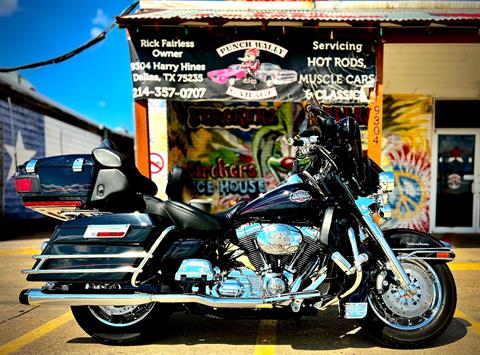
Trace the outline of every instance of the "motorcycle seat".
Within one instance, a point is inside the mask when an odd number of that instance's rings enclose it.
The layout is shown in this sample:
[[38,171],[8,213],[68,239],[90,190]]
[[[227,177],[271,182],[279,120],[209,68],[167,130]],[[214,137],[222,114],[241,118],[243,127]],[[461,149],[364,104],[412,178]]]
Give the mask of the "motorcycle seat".
[[199,232],[210,232],[222,230],[222,223],[209,214],[193,206],[181,202],[169,200],[163,201],[152,196],[144,196],[146,207],[144,212],[158,216],[170,223],[174,225],[181,230],[187,230]]
[[220,212],[214,215],[214,217],[218,220],[222,222],[220,223],[226,224],[231,221],[234,216],[245,206],[246,202],[247,201],[240,201],[230,208],[228,210]]
[[228,210],[214,215],[212,215],[200,209],[185,203],[171,200],[164,201],[152,196],[144,196],[144,199],[146,207],[144,212],[161,217],[181,230],[187,230],[197,232],[218,232],[228,228],[232,219],[235,215],[245,203],[244,201],[237,204]]

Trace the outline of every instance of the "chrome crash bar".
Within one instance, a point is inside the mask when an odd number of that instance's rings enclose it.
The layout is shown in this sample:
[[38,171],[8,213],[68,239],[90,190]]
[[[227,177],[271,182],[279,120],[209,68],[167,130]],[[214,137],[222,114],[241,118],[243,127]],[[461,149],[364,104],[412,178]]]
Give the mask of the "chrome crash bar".
[[[100,274],[107,273],[132,273],[131,284],[132,286],[137,287],[137,279],[139,275],[150,258],[152,258],[155,251],[167,234],[173,230],[175,226],[170,226],[163,231],[148,251],[129,252],[114,254],[80,254],[58,255],[34,255],[33,258],[39,261],[33,269],[25,269],[20,272],[27,274],[73,274],[77,273],[82,274],[89,274],[96,273]],[[142,258],[142,260],[137,267],[131,266],[124,266],[112,268],[86,268],[58,269],[60,268],[46,269],[42,268],[46,261],[50,260],[67,259],[108,259],[110,258],[123,258],[127,259]]]

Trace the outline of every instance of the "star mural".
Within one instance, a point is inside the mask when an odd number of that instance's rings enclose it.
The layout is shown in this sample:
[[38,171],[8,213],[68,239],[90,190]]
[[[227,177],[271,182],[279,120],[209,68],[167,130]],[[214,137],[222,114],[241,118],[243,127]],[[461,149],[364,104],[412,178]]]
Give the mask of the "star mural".
[[[16,164],[22,164],[27,161],[31,160],[37,152],[35,150],[27,149],[24,143],[23,138],[20,129],[17,134],[17,137],[15,145],[4,144],[4,148],[12,159],[10,167],[6,177],[5,182],[15,175],[16,169]],[[16,159],[14,158],[16,153]]]

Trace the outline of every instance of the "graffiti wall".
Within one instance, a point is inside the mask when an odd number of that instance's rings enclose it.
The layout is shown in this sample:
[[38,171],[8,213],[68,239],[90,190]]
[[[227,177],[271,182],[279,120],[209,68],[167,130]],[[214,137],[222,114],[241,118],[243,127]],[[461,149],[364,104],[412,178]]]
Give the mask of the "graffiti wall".
[[395,190],[389,201],[393,208],[393,218],[384,224],[383,228],[404,227],[413,228],[420,231],[428,232],[430,213],[429,209],[431,182],[431,156],[432,98],[428,96],[408,95],[385,95],[383,105],[383,133],[382,168],[386,170],[393,170],[395,174]]
[[195,182],[196,197],[212,199],[213,210],[222,210],[229,207],[241,199],[251,199],[273,187],[286,176],[293,163],[291,148],[287,144],[287,138],[306,128],[306,124],[303,106],[298,103],[241,103],[201,102],[193,103],[170,101],[167,104],[169,155],[169,170],[174,163],[186,166]]
[[13,103],[10,111],[9,103],[5,100],[1,98],[0,103],[0,123],[2,127],[1,133],[2,133],[1,159],[3,163],[1,180],[3,184],[3,189],[0,214],[3,213],[8,219],[27,219],[44,218],[43,216],[29,209],[24,208],[22,203],[15,189],[14,177],[17,165],[21,164],[33,158],[37,159],[45,156],[45,117],[39,113]]

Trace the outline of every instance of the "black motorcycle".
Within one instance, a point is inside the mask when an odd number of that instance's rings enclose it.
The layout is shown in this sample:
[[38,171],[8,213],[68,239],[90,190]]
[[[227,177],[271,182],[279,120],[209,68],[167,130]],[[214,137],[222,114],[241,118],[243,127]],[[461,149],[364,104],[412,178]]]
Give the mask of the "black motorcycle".
[[154,197],[157,191],[155,184],[140,174],[131,161],[121,154],[108,142],[93,150],[91,155],[69,155],[32,160],[19,167],[15,185],[26,207],[65,221],[42,246],[42,254],[32,256],[36,261],[33,269],[23,270],[29,281],[45,281],[43,288],[23,290],[20,295],[20,303],[34,305],[41,304],[70,305],[77,323],[90,335],[106,343],[128,343],[154,335],[173,312],[184,310],[227,318],[249,316],[263,317],[272,314],[295,318],[313,314],[337,304],[340,317],[358,319],[365,331],[384,345],[410,348],[421,347],[441,334],[451,322],[456,306],[456,287],[447,264],[455,256],[449,245],[421,232],[405,229],[381,230],[377,222],[391,213],[386,201],[394,186],[393,174],[382,170],[362,153],[358,123],[349,116],[337,122],[310,104],[307,112],[317,118],[317,126],[290,140],[296,151],[296,163],[288,178],[272,190],[248,203],[240,202],[226,211],[212,215],[182,201],[182,191],[188,179],[179,168],[170,176],[167,191],[171,199],[163,201]]

